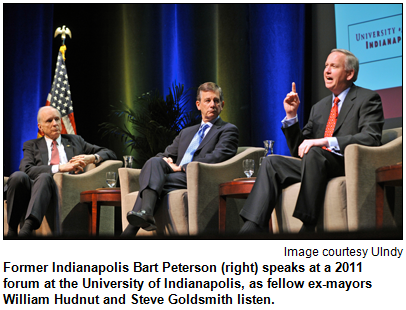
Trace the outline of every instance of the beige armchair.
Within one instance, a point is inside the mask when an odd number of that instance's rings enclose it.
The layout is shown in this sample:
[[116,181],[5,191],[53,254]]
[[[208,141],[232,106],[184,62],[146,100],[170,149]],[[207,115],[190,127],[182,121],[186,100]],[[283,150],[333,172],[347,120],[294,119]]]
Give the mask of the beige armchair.
[[[377,147],[371,147],[353,144],[348,146],[345,150],[345,170],[346,176],[334,178],[330,180],[327,186],[324,206],[317,227],[317,231],[354,231],[375,229],[376,225],[375,218],[375,188],[376,184],[375,173],[376,169],[382,166],[392,165],[402,161],[402,128],[383,130],[382,143],[384,145]],[[272,220],[274,233],[298,232],[302,226],[302,222],[292,216],[300,188],[300,182],[285,188],[282,192],[280,200],[274,211]],[[386,216],[386,221],[383,223],[387,226],[394,226],[394,222],[391,216]],[[385,213],[388,215],[389,208],[386,205]]]
[[[116,160],[106,160],[96,167],[95,165],[89,165],[84,173],[76,175],[58,173],[53,176],[58,188],[60,211],[60,221],[62,234],[67,235],[88,235],[88,214],[87,207],[80,203],[80,192],[88,190],[92,190],[106,186],[105,179],[105,175],[107,171],[113,171],[117,173],[119,168],[122,167],[122,161]],[[113,233],[114,229],[114,208],[101,208],[100,225],[101,233],[105,232],[109,232]],[[35,235],[52,235],[53,228],[53,212],[49,209],[39,229],[35,231]],[[6,201],[4,204],[4,233],[6,234],[8,230],[8,226],[6,222],[7,214]],[[8,178],[4,177],[4,183]]]
[[[147,232],[141,229],[137,235],[138,236],[158,234],[192,235],[203,234],[218,234],[218,226],[219,190],[219,184],[241,177],[245,177],[242,167],[242,161],[247,158],[254,159],[257,166],[260,157],[264,155],[264,148],[240,147],[236,156],[224,162],[216,164],[208,164],[196,162],[189,163],[187,171],[187,189],[176,190],[171,192],[162,199],[158,206],[155,216],[157,224],[157,231],[153,232]],[[119,174],[121,186],[122,206],[122,216],[123,230],[129,224],[125,216],[133,207],[138,194],[140,169],[119,168]],[[228,225],[238,231],[238,212],[229,211],[230,217],[227,219]]]

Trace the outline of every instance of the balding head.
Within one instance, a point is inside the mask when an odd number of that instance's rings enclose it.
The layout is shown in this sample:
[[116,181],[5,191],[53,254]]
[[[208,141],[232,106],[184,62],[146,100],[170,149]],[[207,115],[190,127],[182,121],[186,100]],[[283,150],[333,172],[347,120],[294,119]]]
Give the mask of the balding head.
[[60,112],[56,109],[50,106],[46,106],[39,109],[37,117],[39,131],[45,136],[53,140],[57,139],[60,135],[62,127],[61,124],[61,116]]

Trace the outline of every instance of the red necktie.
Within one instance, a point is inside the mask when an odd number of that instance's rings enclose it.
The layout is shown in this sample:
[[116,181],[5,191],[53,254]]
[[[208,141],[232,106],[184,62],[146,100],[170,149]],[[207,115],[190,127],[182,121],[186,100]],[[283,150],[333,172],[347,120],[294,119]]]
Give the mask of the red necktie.
[[58,165],[60,161],[59,156],[59,152],[57,146],[57,144],[55,140],[52,141],[52,145],[51,158],[50,165]]
[[[332,137],[336,124],[338,116],[338,103],[340,100],[337,96],[334,100],[334,104],[332,108],[331,109],[329,117],[325,131],[324,137]],[[324,149],[329,150],[325,147],[322,148]]]

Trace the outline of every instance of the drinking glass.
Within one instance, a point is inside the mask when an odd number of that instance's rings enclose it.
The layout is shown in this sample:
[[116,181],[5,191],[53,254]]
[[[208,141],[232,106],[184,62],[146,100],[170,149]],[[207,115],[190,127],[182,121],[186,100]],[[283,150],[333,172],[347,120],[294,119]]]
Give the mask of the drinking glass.
[[265,149],[265,153],[264,156],[267,156],[273,154],[273,150],[274,142],[273,140],[265,140],[263,141]]
[[116,173],[114,172],[107,172],[106,175],[106,182],[107,184],[110,188],[115,187],[116,183]]
[[124,161],[124,167],[127,168],[132,168],[133,163],[134,159],[133,156],[129,155],[125,155],[124,157],[123,155]]
[[254,171],[255,163],[253,159],[245,159],[243,162],[243,170],[246,176],[249,178],[253,175]]

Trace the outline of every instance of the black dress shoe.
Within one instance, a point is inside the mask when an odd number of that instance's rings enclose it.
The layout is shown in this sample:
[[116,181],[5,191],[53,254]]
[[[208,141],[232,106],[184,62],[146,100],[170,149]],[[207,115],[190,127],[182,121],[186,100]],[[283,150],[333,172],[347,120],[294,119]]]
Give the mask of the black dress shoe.
[[133,211],[129,211],[127,215],[127,219],[129,223],[133,226],[138,227],[140,227],[147,231],[157,230],[156,229],[155,220],[153,216],[148,214],[147,214],[145,210],[140,210],[139,212]]

